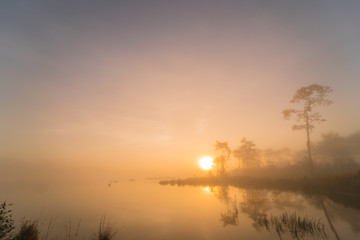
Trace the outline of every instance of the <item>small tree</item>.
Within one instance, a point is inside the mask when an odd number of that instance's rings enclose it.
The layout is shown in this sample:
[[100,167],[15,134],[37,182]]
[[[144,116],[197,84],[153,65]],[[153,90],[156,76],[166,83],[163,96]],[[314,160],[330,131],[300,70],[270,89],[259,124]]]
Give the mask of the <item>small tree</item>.
[[333,102],[327,99],[326,98],[328,93],[329,93],[333,90],[329,87],[316,84],[311,85],[298,89],[290,102],[293,103],[303,103],[303,108],[299,110],[297,109],[287,109],[282,112],[285,119],[290,119],[291,116],[295,115],[298,124],[293,125],[292,128],[294,130],[300,130],[305,129],[307,138],[307,149],[311,176],[313,176],[313,162],[311,150],[310,133],[314,127],[314,123],[320,123],[326,120],[322,118],[319,112],[313,112],[313,108],[317,105],[328,105]]
[[215,147],[215,151],[216,151],[220,152],[220,156],[216,157],[214,161],[219,166],[218,171],[218,175],[225,175],[225,166],[226,162],[228,162],[230,158],[231,150],[229,147],[227,142],[222,142],[216,141]]
[[255,148],[256,144],[253,142],[244,138],[241,141],[241,146],[234,150],[234,155],[239,161],[239,166],[243,168],[255,167],[260,166],[259,153],[259,149]]

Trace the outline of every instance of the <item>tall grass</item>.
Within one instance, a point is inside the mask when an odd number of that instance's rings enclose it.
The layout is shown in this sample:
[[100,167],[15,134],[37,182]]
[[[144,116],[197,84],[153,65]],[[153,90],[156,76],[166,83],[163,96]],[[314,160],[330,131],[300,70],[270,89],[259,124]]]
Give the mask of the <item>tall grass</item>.
[[[11,214],[12,210],[7,208],[12,204],[7,204],[5,200],[5,202],[0,202],[0,240],[40,240],[40,232],[37,220],[30,221],[28,220],[23,220],[18,229],[19,229],[17,233],[12,232],[15,228],[14,222],[13,218]],[[90,238],[93,240],[114,240],[117,233],[116,229],[110,221],[106,221],[105,215],[100,220],[99,228],[95,234]],[[68,225],[65,225],[66,235],[66,240],[76,240],[78,236],[81,220],[79,220],[77,225],[75,229],[72,229],[72,225],[70,220]],[[52,229],[53,225],[53,220],[51,217],[49,224],[45,233],[41,239],[43,240],[47,240],[50,234],[50,230]]]
[[40,232],[38,227],[38,223],[35,219],[35,221],[25,221],[22,223],[19,231],[15,237],[14,240],[39,240]]
[[319,219],[317,220],[312,218],[310,219],[306,217],[301,217],[294,213],[283,213],[282,215],[276,216],[271,215],[269,219],[266,215],[255,220],[255,228],[259,231],[265,229],[271,233],[276,233],[280,239],[282,239],[282,235],[288,233],[295,239],[307,239],[311,238],[320,239],[327,239],[328,235],[325,227],[323,223]]
[[72,224],[70,220],[68,225],[65,225],[65,229],[67,233],[66,235],[66,239],[69,240],[76,240],[78,235],[81,221],[81,218],[78,222],[76,229],[74,233],[72,233]]
[[95,240],[110,240],[114,239],[115,235],[117,234],[117,232],[114,227],[111,223],[112,222],[106,222],[105,216],[103,216],[100,221],[99,227]]

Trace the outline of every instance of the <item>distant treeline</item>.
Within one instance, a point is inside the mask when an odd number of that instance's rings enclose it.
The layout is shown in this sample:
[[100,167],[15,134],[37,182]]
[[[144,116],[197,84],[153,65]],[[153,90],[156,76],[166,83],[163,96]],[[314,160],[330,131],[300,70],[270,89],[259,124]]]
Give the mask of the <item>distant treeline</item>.
[[[311,176],[309,169],[309,162],[306,150],[294,151],[288,148],[276,149],[259,149],[253,141],[243,138],[239,147],[233,150],[232,156],[238,161],[238,168],[232,169],[226,169],[226,165],[222,172],[232,176],[248,176],[257,177],[280,178],[302,178],[307,176]],[[330,175],[338,175],[348,173],[353,173],[360,168],[360,132],[356,132],[348,136],[344,137],[334,133],[323,134],[322,138],[319,142],[312,144],[312,150],[314,166],[313,167],[313,175],[316,177],[324,177]],[[217,142],[216,149],[219,149],[219,144],[225,145],[222,149],[228,150],[226,155],[219,151],[220,155],[214,161],[218,165],[220,159],[230,161],[230,150],[226,142],[222,143]],[[213,175],[217,175],[217,168],[211,171]]]

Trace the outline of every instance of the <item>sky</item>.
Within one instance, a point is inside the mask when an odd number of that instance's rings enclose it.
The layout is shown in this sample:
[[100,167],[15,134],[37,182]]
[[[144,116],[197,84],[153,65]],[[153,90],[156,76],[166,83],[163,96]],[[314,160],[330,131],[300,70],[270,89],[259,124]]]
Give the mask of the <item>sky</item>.
[[328,96],[335,104],[317,108],[327,120],[316,128],[312,135],[314,141],[320,140],[322,133],[335,132],[345,136],[359,130],[360,77],[360,1],[311,1],[260,0],[254,1],[227,0],[141,1],[43,1],[1,1],[0,9],[0,162],[26,164],[41,163],[51,166],[67,165],[81,169],[90,166],[94,169],[111,169],[115,174],[141,171],[148,176],[162,176],[178,174],[198,173],[197,160],[204,155],[215,156],[214,145],[216,141],[228,141],[231,148],[238,148],[243,137],[253,140],[259,148],[305,148],[305,132],[291,130],[292,121],[283,120],[281,111],[292,106],[289,101],[298,88],[315,83],[330,86],[334,91]]

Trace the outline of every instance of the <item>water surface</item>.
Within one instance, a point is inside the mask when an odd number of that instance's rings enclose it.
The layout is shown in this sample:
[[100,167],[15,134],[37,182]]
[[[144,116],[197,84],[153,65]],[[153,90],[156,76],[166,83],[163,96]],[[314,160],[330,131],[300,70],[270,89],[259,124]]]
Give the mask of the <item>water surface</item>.
[[[44,237],[50,224],[49,239],[64,239],[70,235],[74,236],[78,228],[77,239],[88,239],[97,231],[100,220],[103,216],[118,230],[117,239],[298,239],[360,239],[360,211],[332,201],[324,197],[316,196],[305,196],[299,193],[248,189],[242,189],[226,186],[160,186],[157,181],[143,180],[124,180],[115,182],[104,182],[95,184],[77,183],[44,188],[27,186],[26,188],[3,188],[0,198],[12,203],[13,214],[17,223],[24,219],[37,219]],[[295,224],[302,223],[300,227]]]

